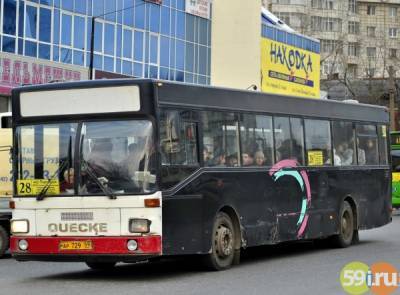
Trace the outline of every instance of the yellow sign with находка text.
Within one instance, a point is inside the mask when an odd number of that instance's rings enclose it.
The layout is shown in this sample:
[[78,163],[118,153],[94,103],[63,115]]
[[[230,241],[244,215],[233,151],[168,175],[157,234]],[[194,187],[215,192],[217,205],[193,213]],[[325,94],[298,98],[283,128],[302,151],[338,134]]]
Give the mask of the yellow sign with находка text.
[[261,87],[263,92],[301,97],[320,98],[320,55],[316,53],[275,41],[266,38],[262,38],[261,45],[261,70],[262,76]]

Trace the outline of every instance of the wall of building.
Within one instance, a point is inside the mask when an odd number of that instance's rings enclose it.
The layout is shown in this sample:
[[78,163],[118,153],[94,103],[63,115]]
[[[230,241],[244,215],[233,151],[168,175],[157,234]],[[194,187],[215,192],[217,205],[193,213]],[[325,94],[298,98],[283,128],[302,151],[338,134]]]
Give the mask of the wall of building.
[[237,0],[218,0],[213,2],[213,11],[211,62],[211,84],[215,86],[230,87],[245,89],[254,84],[260,89],[261,76],[260,69],[261,65],[261,3],[258,1],[247,1],[244,9],[243,1]]
[[89,59],[92,16],[97,16],[94,34],[94,65],[96,69],[138,77],[155,78],[198,84],[210,84],[210,76],[211,20],[206,17],[200,17],[186,11],[186,0],[164,0],[161,5],[142,0],[21,0],[0,0],[0,38],[0,51],[74,65],[89,67]]

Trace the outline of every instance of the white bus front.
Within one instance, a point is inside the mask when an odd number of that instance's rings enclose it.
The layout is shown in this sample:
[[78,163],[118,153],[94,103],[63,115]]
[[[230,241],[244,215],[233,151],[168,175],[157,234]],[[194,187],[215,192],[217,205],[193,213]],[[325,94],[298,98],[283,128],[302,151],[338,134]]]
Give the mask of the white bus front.
[[[12,237],[11,248],[14,257],[19,260],[80,261],[84,261],[95,268],[121,261],[134,261],[162,255],[162,227],[161,194],[157,189],[156,179],[157,159],[154,146],[155,128],[150,116],[133,114],[135,110],[141,109],[138,89],[125,89],[133,86],[118,87],[29,92],[20,94],[20,121],[16,117],[14,163],[15,189],[13,218],[11,224]],[[64,106],[55,108],[31,110],[26,108],[38,105],[48,105],[47,97],[57,100]],[[126,110],[130,103],[132,108],[132,114],[127,115]],[[101,102],[103,106],[86,105]],[[124,111],[124,116],[117,115],[119,110]],[[97,111],[88,114],[93,108]]]

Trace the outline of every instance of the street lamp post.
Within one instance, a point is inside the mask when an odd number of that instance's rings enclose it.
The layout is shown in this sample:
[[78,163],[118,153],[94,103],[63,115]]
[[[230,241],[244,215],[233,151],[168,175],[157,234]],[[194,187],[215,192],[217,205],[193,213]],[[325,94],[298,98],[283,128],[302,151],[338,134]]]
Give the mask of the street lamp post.
[[96,17],[92,17],[91,22],[91,31],[90,48],[90,57],[89,74],[89,79],[92,80],[93,80],[94,76],[93,78],[94,59],[94,37],[95,23]]
[[140,6],[145,5],[145,2],[140,4],[128,7],[110,12],[105,13],[101,15],[93,16],[92,15],[91,22],[91,29],[90,48],[90,55],[89,74],[89,79],[93,81],[94,71],[94,50],[95,24],[96,19],[107,15],[112,14],[133,8],[136,8]]

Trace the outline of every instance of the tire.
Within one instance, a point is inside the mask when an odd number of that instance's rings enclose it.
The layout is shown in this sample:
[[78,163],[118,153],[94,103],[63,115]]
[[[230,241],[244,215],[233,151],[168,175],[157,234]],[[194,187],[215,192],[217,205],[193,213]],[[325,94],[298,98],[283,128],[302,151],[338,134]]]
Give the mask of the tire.
[[212,235],[211,239],[212,245],[211,253],[204,257],[204,263],[208,269],[217,271],[226,269],[230,268],[233,264],[237,264],[239,259],[238,254],[240,251],[235,250],[236,235],[239,234],[235,232],[235,228],[231,219],[227,213],[219,212],[216,217],[214,222]]
[[352,208],[350,204],[346,201],[344,201],[340,211],[339,218],[339,234],[332,237],[331,239],[333,247],[341,248],[345,248],[349,247],[352,243],[354,238],[356,238],[355,235],[356,234],[358,238],[358,232],[355,227],[354,213]]
[[8,249],[9,247],[9,235],[5,228],[4,227],[0,225],[0,257],[2,257]]
[[114,268],[116,264],[116,262],[86,262],[86,265],[93,270],[109,270]]

